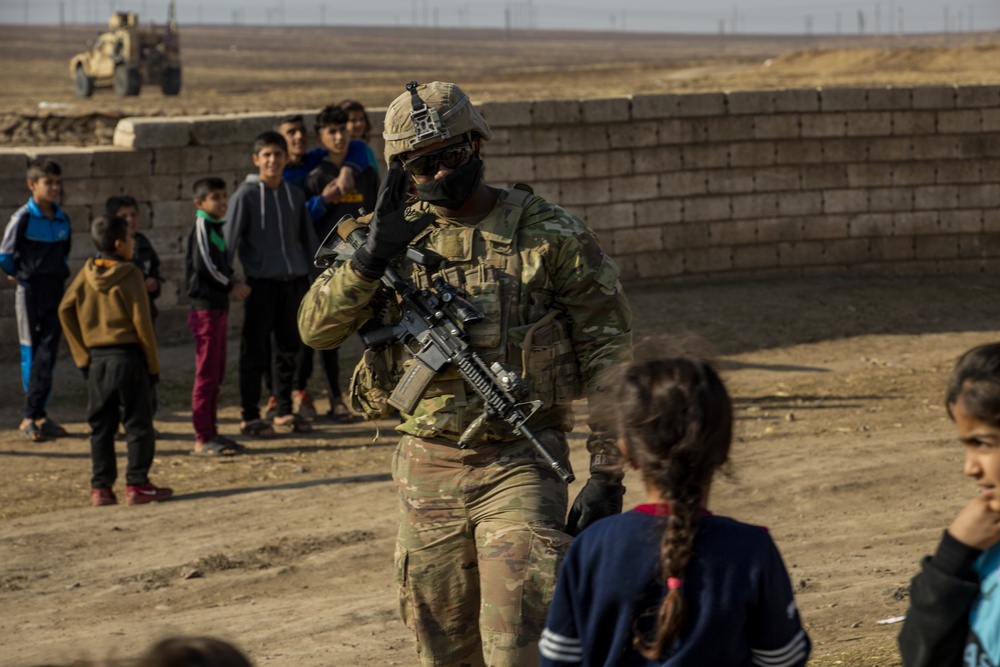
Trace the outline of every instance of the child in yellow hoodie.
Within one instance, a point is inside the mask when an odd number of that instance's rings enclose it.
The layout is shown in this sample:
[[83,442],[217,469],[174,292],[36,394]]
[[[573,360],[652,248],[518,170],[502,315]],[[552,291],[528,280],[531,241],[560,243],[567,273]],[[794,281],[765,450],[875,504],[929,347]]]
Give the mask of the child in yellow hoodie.
[[122,217],[96,219],[91,228],[91,236],[99,253],[98,257],[89,259],[72,281],[59,306],[59,315],[74,361],[84,374],[88,389],[88,422],[92,430],[91,449],[93,469],[91,499],[94,507],[118,503],[112,488],[117,476],[114,440],[120,421],[124,423],[127,435],[126,503],[130,505],[165,500],[172,496],[172,490],[151,484],[147,475],[154,458],[155,438],[149,394],[160,370],[155,337],[142,272],[129,261],[134,254],[135,240]]

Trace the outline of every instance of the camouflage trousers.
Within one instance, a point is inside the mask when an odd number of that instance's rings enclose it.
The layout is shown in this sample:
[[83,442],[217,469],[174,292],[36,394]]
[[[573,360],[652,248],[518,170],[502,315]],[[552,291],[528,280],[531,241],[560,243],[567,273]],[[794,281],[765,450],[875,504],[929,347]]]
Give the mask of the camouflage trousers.
[[[400,495],[401,519],[396,551],[396,566],[400,611],[405,624],[415,632],[420,663],[424,667],[529,667],[538,663],[537,646],[555,584],[557,571],[571,539],[564,531],[568,488],[524,440],[461,450],[455,445],[406,435],[399,444],[393,458],[393,476]],[[568,464],[566,438],[554,429],[537,434],[555,456]]]

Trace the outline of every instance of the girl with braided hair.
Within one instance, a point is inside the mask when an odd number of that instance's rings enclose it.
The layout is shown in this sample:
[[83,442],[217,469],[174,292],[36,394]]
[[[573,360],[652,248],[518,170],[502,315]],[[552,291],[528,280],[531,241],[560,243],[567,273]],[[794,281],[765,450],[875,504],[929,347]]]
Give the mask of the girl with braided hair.
[[767,530],[709,513],[706,506],[714,473],[727,462],[732,438],[732,406],[727,390],[713,368],[702,360],[682,357],[629,363],[621,369],[616,402],[619,445],[628,464],[642,474],[647,502],[630,511],[598,521],[576,537],[563,564],[540,644],[541,666],[552,667],[571,665],[695,667],[741,667],[745,666],[798,667],[806,664],[812,645],[801,624],[786,568]]

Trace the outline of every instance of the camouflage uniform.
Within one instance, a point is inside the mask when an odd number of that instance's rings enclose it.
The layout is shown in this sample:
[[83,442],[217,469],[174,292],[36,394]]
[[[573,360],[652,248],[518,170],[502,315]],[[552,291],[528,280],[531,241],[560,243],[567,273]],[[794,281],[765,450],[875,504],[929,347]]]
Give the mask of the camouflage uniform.
[[[482,402],[448,367],[437,376],[411,414],[403,414],[398,429],[403,435],[393,458],[393,474],[400,496],[401,518],[396,557],[401,615],[416,633],[421,665],[522,666],[537,663],[537,646],[559,565],[571,538],[564,532],[568,488],[528,444],[498,424],[488,428],[474,448],[460,449],[455,444],[466,426],[482,412]],[[498,359],[522,374],[531,386],[531,398],[545,402],[528,424],[556,457],[568,464],[565,433],[573,429],[572,399],[597,393],[600,374],[631,353],[631,317],[614,262],[603,253],[594,234],[567,211],[519,189],[501,191],[495,208],[479,221],[438,218],[410,243],[446,257],[439,274],[462,289],[486,319],[467,328],[472,345],[488,365]],[[392,315],[393,303],[382,283],[365,281],[346,262],[325,270],[300,305],[299,326],[304,341],[315,348],[336,348],[355,332]],[[608,425],[592,423],[588,447],[596,464],[617,461],[617,447]],[[403,257],[398,268],[418,286],[430,284],[424,269]],[[406,211],[409,220],[434,210],[428,203],[416,202]],[[397,345],[394,358],[405,360],[407,356]]]

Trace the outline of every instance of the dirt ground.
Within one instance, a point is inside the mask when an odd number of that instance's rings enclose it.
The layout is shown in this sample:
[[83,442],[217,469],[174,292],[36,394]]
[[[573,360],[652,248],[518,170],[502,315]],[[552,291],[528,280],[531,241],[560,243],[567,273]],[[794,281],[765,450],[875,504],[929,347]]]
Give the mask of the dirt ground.
[[121,98],[105,87],[86,100],[74,96],[68,63],[98,32],[97,26],[32,27],[0,25],[0,116],[0,145],[110,143],[116,121],[124,115],[151,116],[316,108],[350,96],[372,107],[384,106],[402,91],[406,80],[458,80],[475,101],[610,97],[644,93],[683,92],[826,86],[881,86],[997,83],[1000,79],[1000,33],[965,33],[913,36],[829,36],[677,35],[626,33],[377,28],[270,28],[181,26],[183,85],[180,96],[167,97],[150,85],[137,97]]
[[[4,483],[0,490],[0,649],[4,666],[133,654],[155,639],[171,633],[208,633],[241,644],[259,665],[413,665],[413,641],[396,616],[392,564],[397,505],[387,470],[395,440],[388,421],[375,441],[373,426],[319,424],[314,434],[255,443],[246,457],[223,461],[192,456],[188,401],[194,354],[190,346],[166,348],[158,428],[162,433],[152,474],[155,482],[176,488],[176,499],[156,506],[92,508],[88,505],[88,442],[83,438],[84,384],[67,358],[60,363],[50,411],[75,437],[32,445],[10,430],[0,436]],[[972,345],[996,339],[1000,323],[1000,287],[991,278],[823,279],[629,287],[638,337],[657,336],[644,353],[663,354],[677,348],[716,356],[735,399],[738,423],[731,474],[712,489],[712,510],[769,527],[785,557],[814,649],[812,665],[898,666],[895,641],[900,625],[877,622],[905,613],[909,580],[950,519],[975,491],[961,475],[962,453],[941,404],[945,379],[956,356]],[[16,366],[4,366],[2,422],[14,426],[20,416]],[[223,401],[222,430],[237,433],[235,363],[231,363]],[[571,455],[577,471],[586,469],[581,413]],[[641,501],[640,480],[628,476],[627,507]]]

